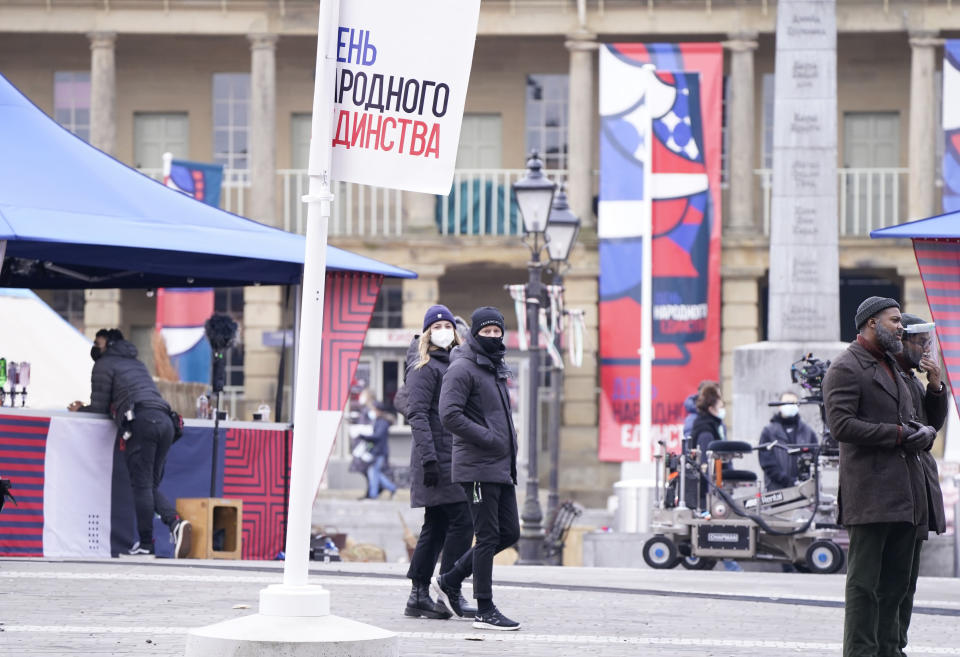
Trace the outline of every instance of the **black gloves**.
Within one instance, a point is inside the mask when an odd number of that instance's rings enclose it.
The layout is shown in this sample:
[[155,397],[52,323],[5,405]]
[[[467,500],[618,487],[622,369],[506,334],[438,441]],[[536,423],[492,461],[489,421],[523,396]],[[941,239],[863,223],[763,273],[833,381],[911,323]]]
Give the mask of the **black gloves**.
[[440,470],[436,461],[429,461],[423,464],[423,484],[427,487],[434,487],[439,483],[440,477]]
[[903,437],[901,443],[904,449],[912,451],[926,451],[931,447],[936,438],[936,432],[933,427],[922,425],[916,422],[911,422],[909,427],[915,431]]

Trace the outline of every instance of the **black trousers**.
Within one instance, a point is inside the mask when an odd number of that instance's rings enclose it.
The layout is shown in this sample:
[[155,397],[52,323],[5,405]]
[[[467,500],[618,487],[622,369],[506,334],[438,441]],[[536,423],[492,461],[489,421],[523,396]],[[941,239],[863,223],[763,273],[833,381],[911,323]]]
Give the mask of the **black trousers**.
[[450,571],[444,572],[444,584],[458,587],[465,578],[472,574],[474,598],[492,600],[492,573],[494,556],[499,552],[516,544],[520,535],[520,526],[515,487],[511,484],[483,483],[478,482],[462,484],[467,495],[470,512],[472,516],[476,544],[460,558]]
[[846,582],[843,657],[901,657],[901,606],[908,594],[917,540],[917,528],[910,523],[872,523],[847,527],[850,539]]
[[902,653],[906,646],[908,640],[907,636],[912,614],[914,598],[916,590],[920,564],[920,557],[924,541],[918,539],[915,544],[913,559],[908,588],[899,610],[899,621],[900,641],[899,646]]
[[172,526],[178,516],[176,510],[158,489],[163,473],[165,463],[173,438],[173,425],[169,415],[162,411],[153,409],[147,409],[137,412],[132,423],[132,434],[124,446],[124,452],[133,492],[138,530],[141,545],[150,546],[153,540],[153,516],[156,511],[166,525]]
[[457,560],[470,549],[473,532],[473,523],[466,501],[425,507],[424,522],[408,570],[407,577],[417,583],[427,583],[432,578],[438,557],[441,557],[441,574],[452,569]]

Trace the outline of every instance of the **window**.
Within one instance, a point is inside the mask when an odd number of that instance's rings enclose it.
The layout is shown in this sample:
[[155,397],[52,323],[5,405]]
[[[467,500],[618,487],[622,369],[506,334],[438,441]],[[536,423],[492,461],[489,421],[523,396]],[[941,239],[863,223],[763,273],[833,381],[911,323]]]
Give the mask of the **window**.
[[[306,170],[308,168],[309,160],[310,141],[312,132],[312,115],[308,113],[293,113],[291,116],[291,154],[290,169]],[[302,202],[298,198],[297,202]]]
[[215,305],[215,312],[229,315],[238,325],[238,342],[226,353],[226,387],[235,389],[244,387],[244,355],[243,346],[241,341],[243,333],[243,315],[244,303],[242,287],[232,287],[230,288],[216,288],[214,301]]
[[871,229],[897,224],[905,209],[903,203],[907,199],[906,178],[898,174],[900,137],[898,112],[846,112],[843,116],[843,166],[845,170],[841,176],[840,235],[867,235]]
[[402,328],[402,289],[400,285],[395,283],[384,283],[379,294],[371,317],[370,328]]
[[500,115],[490,114],[468,114],[463,116],[460,138],[456,162],[456,169],[500,169],[502,165],[501,151],[502,139],[502,123]]
[[186,158],[189,152],[189,136],[188,115],[184,113],[167,113],[137,112],[134,116],[134,160],[137,168],[155,169],[160,170],[163,162],[162,158],[164,153],[171,152],[175,158]]
[[78,330],[82,332],[85,327],[84,313],[85,303],[85,295],[83,290],[52,290],[49,306],[55,311],[66,321]]
[[248,169],[248,146],[250,90],[250,73],[218,73],[213,75],[213,111],[214,149],[213,158],[215,162],[223,165],[227,169]]
[[54,119],[61,125],[85,141],[89,141],[90,135],[90,73],[86,71],[72,72],[61,72],[54,73]]
[[526,147],[528,152],[534,149],[538,150],[544,163],[545,169],[567,169],[567,153],[568,97],[569,75],[551,74],[549,75],[527,75],[526,115]]

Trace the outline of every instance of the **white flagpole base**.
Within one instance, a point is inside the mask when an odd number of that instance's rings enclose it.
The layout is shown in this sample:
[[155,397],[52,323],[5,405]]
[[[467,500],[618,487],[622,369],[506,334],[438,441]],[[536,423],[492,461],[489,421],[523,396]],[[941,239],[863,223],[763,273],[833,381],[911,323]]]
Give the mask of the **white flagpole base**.
[[261,613],[231,620],[192,630],[187,634],[186,657],[236,657],[242,655],[255,655],[263,657],[397,657],[399,653],[398,639],[394,633],[348,619],[330,615],[318,617],[304,616],[267,616]]
[[259,613],[264,616],[285,617],[305,616],[312,617],[328,616],[330,612],[330,592],[318,585],[307,585],[297,586],[280,584],[269,586],[259,592]]

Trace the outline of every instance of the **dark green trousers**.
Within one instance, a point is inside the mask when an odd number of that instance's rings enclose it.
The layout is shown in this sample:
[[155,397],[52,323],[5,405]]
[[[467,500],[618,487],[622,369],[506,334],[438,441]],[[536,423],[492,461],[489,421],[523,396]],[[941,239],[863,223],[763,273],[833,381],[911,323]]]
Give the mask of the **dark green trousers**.
[[900,633],[900,655],[906,655],[903,651],[907,644],[907,635],[912,614],[914,597],[916,590],[917,582],[919,574],[920,557],[924,540],[917,540],[915,546],[912,566],[908,588],[907,592],[901,604],[899,613]]
[[847,527],[850,539],[846,582],[843,657],[901,657],[901,606],[908,593],[913,568],[917,534],[916,526],[908,523],[874,523]]

